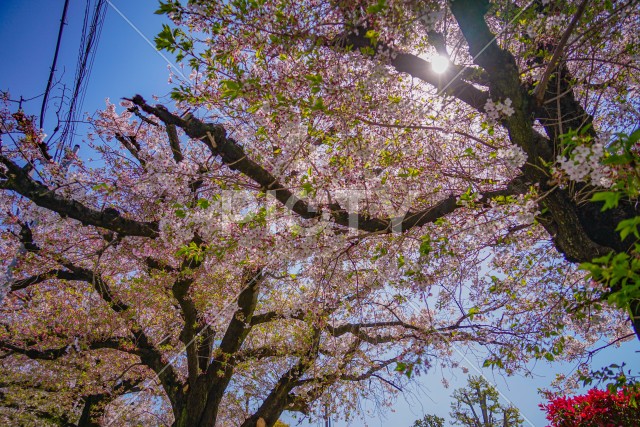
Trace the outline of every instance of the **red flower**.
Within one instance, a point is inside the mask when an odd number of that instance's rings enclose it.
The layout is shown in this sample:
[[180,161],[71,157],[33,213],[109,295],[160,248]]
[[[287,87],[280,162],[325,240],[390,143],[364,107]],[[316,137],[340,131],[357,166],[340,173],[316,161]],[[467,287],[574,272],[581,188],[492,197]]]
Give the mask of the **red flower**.
[[[611,393],[604,390],[593,389],[588,391],[586,395],[580,395],[572,397],[563,396],[553,399],[546,405],[540,405],[547,413],[546,417],[551,423],[549,427],[572,427],[576,426],[585,427],[628,427],[640,425],[640,408],[635,404],[635,400],[640,400],[640,392],[635,391],[621,390],[616,393]],[[632,405],[632,397],[634,402]]]

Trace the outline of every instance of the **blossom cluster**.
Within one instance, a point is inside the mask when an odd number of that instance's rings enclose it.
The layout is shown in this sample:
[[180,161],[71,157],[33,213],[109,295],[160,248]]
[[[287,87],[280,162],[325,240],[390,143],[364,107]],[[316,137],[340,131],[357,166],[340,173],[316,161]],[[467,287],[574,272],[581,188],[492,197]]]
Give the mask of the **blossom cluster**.
[[558,15],[548,16],[541,15],[537,16],[541,19],[547,18],[546,19],[545,27],[546,31],[551,31],[555,28],[562,28],[566,21],[566,17],[563,13]]
[[485,111],[490,119],[490,120],[495,121],[501,118],[505,117],[509,117],[514,114],[515,110],[512,106],[512,101],[508,98],[501,102],[501,101],[496,102],[489,98],[484,106]]
[[517,146],[513,146],[503,149],[499,149],[497,152],[497,158],[503,160],[510,166],[515,168],[519,168],[523,166],[527,160],[527,156],[523,149]]
[[434,28],[436,23],[442,19],[444,15],[444,11],[441,9],[437,9],[426,13],[420,17],[420,21],[428,28]]
[[534,200],[530,199],[525,202],[520,211],[516,213],[516,219],[518,223],[523,225],[530,224],[534,222],[536,216],[540,214],[537,202]]
[[591,185],[609,188],[613,185],[612,174],[612,170],[601,163],[604,156],[605,150],[603,143],[596,143],[590,146],[584,145],[577,145],[571,152],[568,158],[561,155],[557,157],[560,170],[564,172],[570,180],[578,182],[585,182],[590,179]]

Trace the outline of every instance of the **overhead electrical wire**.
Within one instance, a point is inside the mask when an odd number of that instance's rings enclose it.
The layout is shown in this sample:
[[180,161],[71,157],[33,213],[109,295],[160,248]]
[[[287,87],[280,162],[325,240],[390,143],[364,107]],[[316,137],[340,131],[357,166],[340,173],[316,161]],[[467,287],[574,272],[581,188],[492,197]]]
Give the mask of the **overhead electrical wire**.
[[48,99],[48,95],[50,91],[56,69],[64,26],[66,25],[66,18],[69,2],[69,0],[65,0],[58,33],[55,51],[46,88],[45,90],[41,108],[40,117],[40,128],[44,128],[44,121],[47,103]]
[[71,145],[74,135],[75,127],[80,115],[86,92],[88,81],[93,65],[98,44],[101,34],[107,8],[105,0],[97,0],[93,8],[93,14],[90,0],[86,3],[78,57],[73,87],[65,120],[63,122],[61,133],[57,141],[58,142],[54,158],[58,160],[64,155],[66,148]]
[[[89,76],[94,62],[97,45],[99,41],[107,9],[105,0],[97,0],[90,19],[91,2],[87,1],[84,18],[78,60],[74,82],[74,88],[69,103],[69,107],[63,130],[59,139],[54,159],[59,160],[65,153],[65,146],[71,143],[78,113],[77,110],[81,108],[83,103]],[[48,98],[55,74],[60,49],[63,30],[66,22],[69,0],[65,0],[52,64],[42,103],[40,117],[40,127],[43,127]],[[13,276],[13,270],[17,264],[20,256],[27,252],[23,244],[5,271],[6,284],[0,285],[0,302],[1,304],[8,291],[7,285],[11,283]],[[65,160],[61,163],[65,173],[72,162]],[[74,155],[78,150],[80,146],[76,145],[73,150]],[[21,107],[23,101],[22,97],[19,102]]]

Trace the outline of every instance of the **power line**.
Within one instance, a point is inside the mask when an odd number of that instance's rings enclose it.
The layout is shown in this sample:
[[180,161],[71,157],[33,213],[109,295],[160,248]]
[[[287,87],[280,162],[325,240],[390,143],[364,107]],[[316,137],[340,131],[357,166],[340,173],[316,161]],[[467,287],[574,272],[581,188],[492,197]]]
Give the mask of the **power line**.
[[107,9],[105,0],[97,0],[91,15],[91,2],[87,2],[85,9],[82,31],[73,89],[70,100],[66,119],[58,141],[59,143],[54,157],[58,159],[64,154],[64,150],[66,146],[71,144],[74,135],[75,125],[78,121],[78,117],[83,104],[89,77],[91,72]]
[[49,91],[50,91],[55,71],[61,43],[62,36],[65,24],[66,18],[69,2],[69,0],[65,0],[57,38],[56,46],[54,55],[46,88],[44,94],[40,115],[40,128],[43,128],[45,114]]

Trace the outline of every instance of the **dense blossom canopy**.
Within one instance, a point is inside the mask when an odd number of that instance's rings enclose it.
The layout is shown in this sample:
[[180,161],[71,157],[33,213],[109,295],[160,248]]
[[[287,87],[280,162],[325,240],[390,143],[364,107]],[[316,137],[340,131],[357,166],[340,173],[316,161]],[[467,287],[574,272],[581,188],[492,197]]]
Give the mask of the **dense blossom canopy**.
[[[513,374],[533,358],[574,360],[586,355],[596,341],[618,342],[632,334],[628,314],[597,302],[608,289],[586,279],[574,263],[630,248],[614,231],[618,221],[638,214],[635,205],[626,201],[604,213],[588,199],[596,190],[611,187],[624,170],[601,162],[614,132],[629,132],[638,122],[638,1],[587,1],[232,0],[161,3],[160,10],[174,21],[156,37],[158,47],[175,53],[190,73],[187,79],[173,75],[175,107],[133,96],[96,114],[78,157],[70,150],[63,159],[52,158],[45,133],[7,99],[1,113],[0,187],[3,284],[0,336],[2,382],[0,419],[30,425],[102,422],[106,425],[161,424],[180,426],[273,425],[284,411],[297,411],[313,419],[329,414],[348,419],[359,415],[360,399],[371,399],[383,410],[412,378],[437,364],[451,365],[456,346],[479,351],[488,364]],[[429,62],[438,55],[448,58],[449,66],[438,74]],[[638,332],[638,304],[631,303],[631,317]]]

